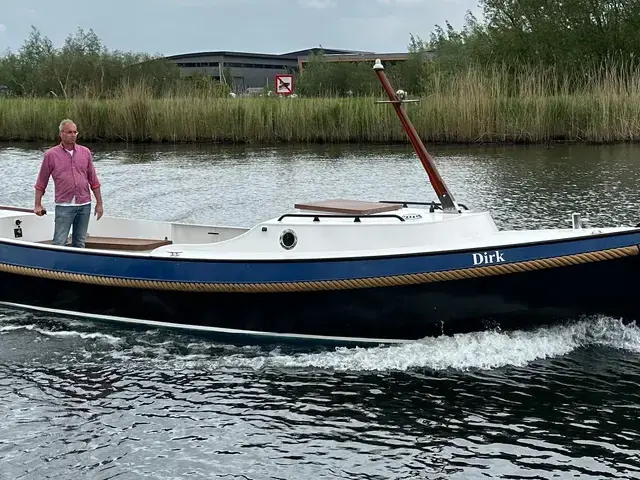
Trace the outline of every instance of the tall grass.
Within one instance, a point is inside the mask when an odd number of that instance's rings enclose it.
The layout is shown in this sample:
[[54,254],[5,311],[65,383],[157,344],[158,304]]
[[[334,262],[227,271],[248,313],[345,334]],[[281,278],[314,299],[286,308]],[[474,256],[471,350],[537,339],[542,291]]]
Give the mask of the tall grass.
[[[223,98],[210,96],[205,92],[175,92],[162,98],[153,98],[143,84],[124,87],[116,98],[98,100],[88,97],[72,99],[12,98],[0,99],[0,140],[34,140],[57,141],[56,128],[60,119],[68,117],[76,120],[84,141],[273,143],[342,142],[406,142],[406,137],[390,105],[373,103],[384,96],[361,98]],[[430,142],[462,143],[477,142],[519,142],[538,143],[558,141],[609,142],[636,141],[640,139],[640,72],[634,69],[609,68],[588,73],[584,86],[578,90],[569,88],[570,82],[551,70],[526,70],[515,73],[504,68],[488,70],[472,67],[454,76],[435,72],[428,79],[427,92],[418,103],[406,104],[407,111],[423,140]]]

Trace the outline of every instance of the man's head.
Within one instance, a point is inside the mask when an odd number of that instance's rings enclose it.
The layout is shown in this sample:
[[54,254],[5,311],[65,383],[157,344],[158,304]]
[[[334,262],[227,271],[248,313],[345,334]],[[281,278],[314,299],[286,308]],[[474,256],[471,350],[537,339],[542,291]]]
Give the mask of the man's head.
[[70,119],[65,119],[60,123],[59,128],[59,135],[61,139],[63,145],[67,147],[72,147],[75,145],[78,132],[76,124]]

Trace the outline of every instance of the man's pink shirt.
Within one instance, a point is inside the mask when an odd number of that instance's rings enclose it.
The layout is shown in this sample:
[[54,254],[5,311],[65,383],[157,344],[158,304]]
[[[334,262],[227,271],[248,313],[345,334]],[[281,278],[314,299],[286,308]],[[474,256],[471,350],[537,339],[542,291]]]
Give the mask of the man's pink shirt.
[[70,203],[74,197],[77,204],[87,203],[91,201],[91,190],[101,186],[95,170],[92,153],[88,148],[80,145],[75,144],[75,151],[72,157],[60,144],[49,149],[45,152],[37,180],[34,188],[44,193],[48,185],[49,177],[53,177],[55,189],[55,203]]

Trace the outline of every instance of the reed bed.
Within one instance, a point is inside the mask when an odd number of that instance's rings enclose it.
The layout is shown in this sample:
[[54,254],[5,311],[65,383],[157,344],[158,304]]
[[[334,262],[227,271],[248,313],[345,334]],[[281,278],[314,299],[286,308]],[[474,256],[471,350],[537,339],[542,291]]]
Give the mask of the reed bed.
[[[75,99],[0,98],[0,140],[21,141],[57,141],[57,124],[64,117],[77,121],[83,141],[264,143],[367,142],[385,143],[406,142],[406,137],[391,105],[373,103],[384,97],[348,98],[215,98],[204,95],[171,95],[155,99],[141,87],[125,88],[117,97],[106,99],[79,98]],[[514,143],[542,143],[558,141],[607,142],[633,142],[640,139],[640,74],[600,71],[588,78],[583,89],[572,90],[552,72],[530,72],[515,78],[504,70],[489,72],[471,68],[453,77],[436,74],[429,78],[428,93],[421,97],[421,103],[406,104],[407,111],[423,140],[430,142],[455,143],[497,142]]]

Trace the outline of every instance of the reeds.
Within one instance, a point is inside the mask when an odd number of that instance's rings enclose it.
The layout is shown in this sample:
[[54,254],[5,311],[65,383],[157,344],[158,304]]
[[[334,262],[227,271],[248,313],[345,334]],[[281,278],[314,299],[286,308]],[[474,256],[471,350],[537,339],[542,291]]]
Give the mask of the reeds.
[[[406,136],[390,105],[373,103],[384,96],[365,98],[222,98],[200,93],[176,93],[155,99],[142,84],[123,88],[117,97],[108,99],[0,98],[0,140],[28,141],[33,140],[56,141],[58,121],[67,117],[76,121],[84,141],[260,143],[359,142],[406,142]],[[424,141],[449,143],[508,142],[542,143],[555,141],[610,142],[636,141],[640,139],[640,74],[633,69],[604,69],[587,75],[579,89],[570,86],[571,82],[552,71],[532,70],[515,73],[497,67],[489,71],[475,67],[453,76],[435,73],[427,79],[426,93],[419,102],[405,105],[410,117]]]

